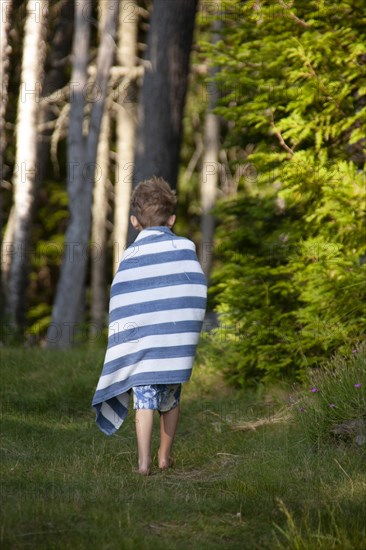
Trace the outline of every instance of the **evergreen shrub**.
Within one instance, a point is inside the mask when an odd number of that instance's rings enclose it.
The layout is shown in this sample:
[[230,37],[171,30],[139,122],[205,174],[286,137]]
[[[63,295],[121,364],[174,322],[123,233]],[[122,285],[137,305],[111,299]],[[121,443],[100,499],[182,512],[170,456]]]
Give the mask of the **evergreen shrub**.
[[286,377],[304,379],[308,368],[317,366],[336,352],[349,353],[365,335],[366,321],[365,141],[366,129],[366,34],[365,15],[360,0],[342,1],[336,4],[311,1],[243,3],[232,0],[224,3],[226,7],[223,39],[216,45],[202,45],[212,56],[214,64],[220,68],[216,77],[223,97],[215,111],[228,121],[226,144],[237,152],[230,172],[241,174],[237,195],[224,198],[215,210],[218,220],[215,270],[212,279],[211,297],[215,302],[221,325],[212,338],[212,352],[222,365],[229,380],[237,385]]

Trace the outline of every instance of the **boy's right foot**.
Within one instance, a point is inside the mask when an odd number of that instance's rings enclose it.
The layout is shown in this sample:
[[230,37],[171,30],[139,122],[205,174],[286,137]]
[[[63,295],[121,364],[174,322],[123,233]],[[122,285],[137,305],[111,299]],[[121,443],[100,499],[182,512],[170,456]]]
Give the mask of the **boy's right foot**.
[[171,457],[170,457],[167,459],[160,458],[158,453],[158,457],[159,469],[164,470],[173,467],[174,463],[174,459]]

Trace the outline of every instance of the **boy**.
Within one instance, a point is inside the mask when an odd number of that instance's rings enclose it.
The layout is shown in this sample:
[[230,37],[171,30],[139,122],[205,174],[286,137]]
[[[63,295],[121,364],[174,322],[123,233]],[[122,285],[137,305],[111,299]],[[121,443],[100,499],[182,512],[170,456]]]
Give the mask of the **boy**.
[[171,230],[175,222],[176,196],[167,183],[161,178],[154,178],[141,182],[134,191],[131,199],[132,211],[130,221],[139,234],[134,243],[126,250],[112,284],[111,290],[108,346],[102,373],[93,400],[93,405],[97,412],[96,422],[102,431],[108,435],[115,433],[127,415],[130,395],[132,389],[136,414],[136,429],[138,448],[138,473],[148,476],[151,472],[151,441],[154,410],[158,410],[160,417],[160,445],[158,453],[159,468],[163,470],[172,465],[171,452],[179,414],[181,383],[189,380],[206,307],[207,285],[192,242],[185,238],[176,236]]

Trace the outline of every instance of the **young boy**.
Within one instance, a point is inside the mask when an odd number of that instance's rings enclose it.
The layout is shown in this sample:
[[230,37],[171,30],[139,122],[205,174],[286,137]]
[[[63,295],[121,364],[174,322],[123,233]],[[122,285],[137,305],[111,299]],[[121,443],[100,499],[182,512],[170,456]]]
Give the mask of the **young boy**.
[[158,453],[159,469],[166,469],[172,465],[171,452],[178,420],[181,383],[189,381],[206,306],[207,285],[192,242],[185,238],[176,236],[171,229],[175,222],[176,196],[167,183],[161,178],[154,178],[140,183],[133,192],[131,203],[132,207],[131,224],[140,232],[134,243],[126,250],[112,284],[111,290],[108,346],[102,373],[93,400],[93,405],[97,412],[96,422],[102,431],[108,435],[115,433],[127,415],[130,395],[132,389],[136,414],[136,429],[138,448],[138,473],[148,476],[151,472],[151,442],[154,410],[158,410],[160,417],[160,445]]

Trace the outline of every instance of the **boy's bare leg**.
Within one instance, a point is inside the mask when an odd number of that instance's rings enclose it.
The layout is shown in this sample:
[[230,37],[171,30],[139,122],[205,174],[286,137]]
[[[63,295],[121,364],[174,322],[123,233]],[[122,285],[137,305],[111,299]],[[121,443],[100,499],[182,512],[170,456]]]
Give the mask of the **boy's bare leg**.
[[151,443],[153,423],[153,415],[154,411],[149,409],[136,409],[136,430],[138,449],[138,473],[145,475],[149,475],[151,471]]
[[160,417],[160,447],[158,452],[158,456],[159,468],[164,469],[169,468],[172,462],[171,453],[178,420],[179,416],[179,405],[169,411],[162,413]]

